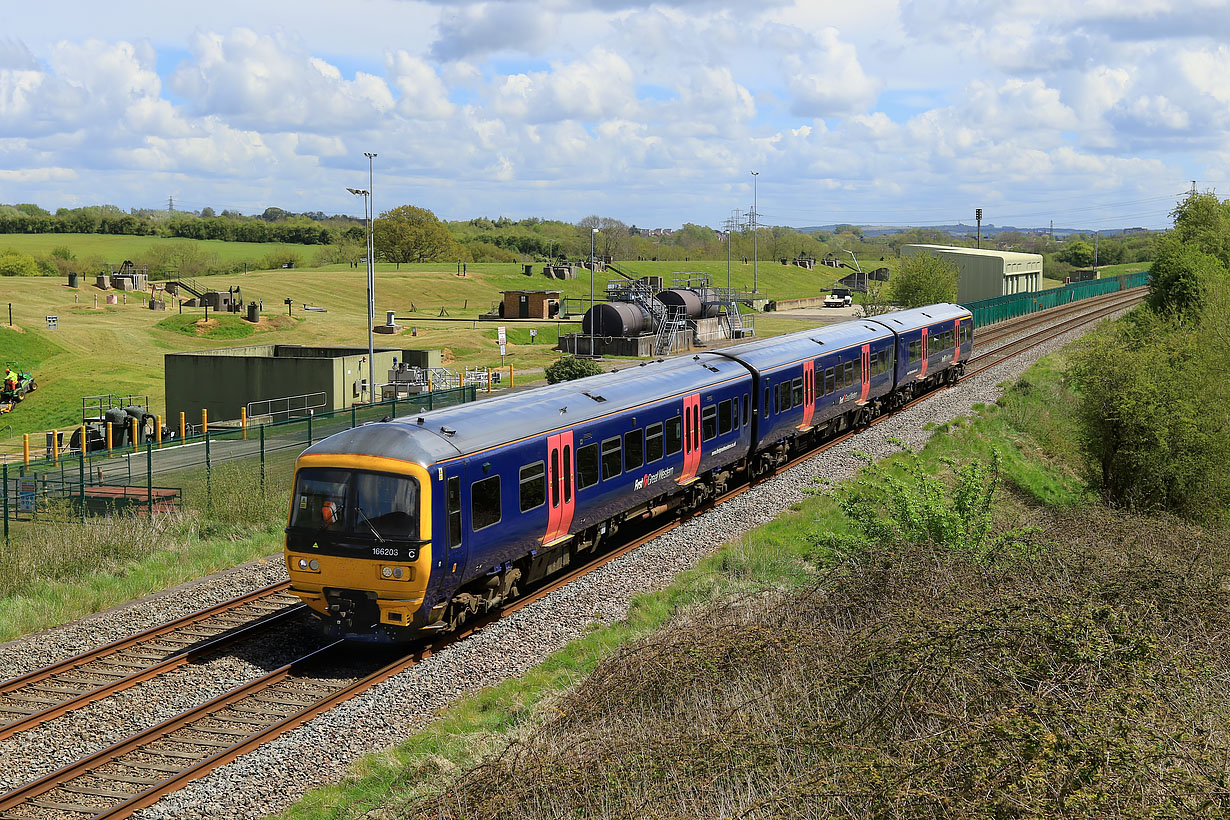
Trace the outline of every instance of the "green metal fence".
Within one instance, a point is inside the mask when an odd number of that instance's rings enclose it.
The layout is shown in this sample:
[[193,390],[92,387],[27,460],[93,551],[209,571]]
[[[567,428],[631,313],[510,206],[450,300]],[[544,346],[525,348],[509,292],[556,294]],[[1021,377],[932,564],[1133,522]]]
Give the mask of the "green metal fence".
[[992,324],[1072,302],[1105,294],[1147,285],[1149,275],[1147,271],[1113,277],[1072,283],[1052,289],[1003,296],[963,303],[974,314],[975,327]]
[[242,464],[244,469],[258,470],[263,488],[267,461],[279,455],[288,460],[327,436],[369,422],[475,401],[479,390],[471,385],[341,410],[315,413],[282,421],[241,427],[235,423],[211,424],[207,435],[195,435],[163,442],[160,447],[151,441],[135,447],[83,453],[78,449],[31,459],[30,463],[5,463],[0,469],[0,511],[6,543],[9,536],[9,521],[34,520],[49,505],[68,503],[84,517],[92,513],[123,509],[146,515],[173,506],[186,477],[202,470],[207,484],[215,468],[230,463]]

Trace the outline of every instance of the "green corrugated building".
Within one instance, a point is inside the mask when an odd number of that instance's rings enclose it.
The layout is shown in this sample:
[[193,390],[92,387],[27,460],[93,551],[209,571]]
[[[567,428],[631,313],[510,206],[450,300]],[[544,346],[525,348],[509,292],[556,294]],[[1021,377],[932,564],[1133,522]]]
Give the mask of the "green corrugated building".
[[903,245],[901,249],[903,257],[927,253],[941,257],[953,263],[959,271],[957,301],[961,303],[1012,294],[1042,290],[1043,256],[1036,254],[935,245]]
[[[367,348],[270,344],[166,354],[164,376],[168,422],[173,429],[181,411],[191,426],[200,423],[202,409],[207,409],[210,421],[237,420],[243,407],[254,417],[301,415],[308,411],[339,410],[367,402]],[[395,361],[418,366],[439,366],[439,352],[379,347],[375,349],[375,376],[378,384],[384,382]]]

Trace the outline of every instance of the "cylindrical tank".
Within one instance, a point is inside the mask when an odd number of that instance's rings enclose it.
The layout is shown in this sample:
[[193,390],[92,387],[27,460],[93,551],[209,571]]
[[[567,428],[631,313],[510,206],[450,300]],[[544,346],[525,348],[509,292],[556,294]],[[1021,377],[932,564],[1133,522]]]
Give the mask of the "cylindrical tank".
[[68,286],[71,288],[78,288],[79,273],[68,273]]
[[625,302],[598,303],[584,315],[582,322],[582,332],[586,335],[621,337],[636,336],[647,332],[651,327],[651,320],[647,310],[633,303]]
[[250,302],[248,305],[247,320],[252,323],[258,323],[260,318],[259,307],[256,302]]
[[702,304],[701,299],[697,293],[691,290],[682,288],[673,288],[659,292],[657,299],[670,308],[677,310],[682,310],[687,319],[701,318],[702,310]]

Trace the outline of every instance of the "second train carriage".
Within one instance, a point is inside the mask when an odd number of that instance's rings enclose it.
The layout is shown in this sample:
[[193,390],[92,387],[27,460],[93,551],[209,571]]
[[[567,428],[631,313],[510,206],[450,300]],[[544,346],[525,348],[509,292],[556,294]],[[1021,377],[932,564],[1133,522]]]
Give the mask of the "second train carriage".
[[638,365],[580,380],[360,427],[330,437],[310,447],[298,460],[285,551],[293,589],[335,635],[360,640],[398,640],[449,626],[515,595],[519,587],[558,571],[632,517],[655,515],[721,491],[734,473],[749,467],[758,473],[782,461],[790,448],[819,434],[867,420],[935,384],[956,378],[972,351],[972,314],[957,305],[933,305],[737,345],[717,351]]

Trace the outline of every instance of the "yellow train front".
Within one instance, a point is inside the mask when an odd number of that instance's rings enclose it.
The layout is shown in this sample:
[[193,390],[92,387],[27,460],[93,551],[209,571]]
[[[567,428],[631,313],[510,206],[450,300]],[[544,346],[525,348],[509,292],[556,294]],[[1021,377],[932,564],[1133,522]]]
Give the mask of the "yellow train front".
[[321,620],[327,633],[352,639],[386,641],[406,639],[430,624],[432,607],[423,607],[432,579],[432,484],[426,467],[443,451],[451,449],[436,437],[395,423],[367,425],[332,436],[308,449],[297,461],[285,551],[292,591],[307,604]]

